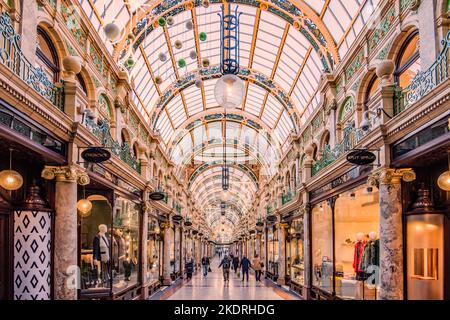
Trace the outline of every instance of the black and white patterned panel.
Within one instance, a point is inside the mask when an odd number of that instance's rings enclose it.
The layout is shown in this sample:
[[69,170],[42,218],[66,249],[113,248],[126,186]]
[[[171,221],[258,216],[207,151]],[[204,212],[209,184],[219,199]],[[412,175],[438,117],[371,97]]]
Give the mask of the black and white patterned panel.
[[31,211],[16,211],[14,218],[14,296],[14,300],[46,300],[51,299],[51,213],[47,212]]

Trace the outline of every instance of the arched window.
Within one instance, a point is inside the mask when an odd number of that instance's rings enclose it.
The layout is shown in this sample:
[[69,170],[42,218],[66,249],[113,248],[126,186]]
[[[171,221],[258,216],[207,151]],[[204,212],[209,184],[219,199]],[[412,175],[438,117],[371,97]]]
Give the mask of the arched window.
[[419,35],[418,31],[417,31],[409,35],[401,49],[396,62],[396,69],[394,74],[396,83],[402,88],[406,88],[421,69],[421,61],[419,53]]
[[85,82],[83,78],[80,74],[77,74],[76,77],[77,84],[79,88],[80,88],[83,92],[87,97],[87,88]]
[[57,52],[50,38],[47,34],[42,28],[38,27],[37,32],[36,58],[37,66],[42,68],[47,75],[49,79],[55,81],[53,82],[58,82],[59,78],[59,73],[60,69],[59,66],[59,62]]
[[364,105],[364,111],[366,111],[368,110],[369,102],[376,92],[379,86],[379,79],[375,74],[371,79],[368,85],[365,96]]

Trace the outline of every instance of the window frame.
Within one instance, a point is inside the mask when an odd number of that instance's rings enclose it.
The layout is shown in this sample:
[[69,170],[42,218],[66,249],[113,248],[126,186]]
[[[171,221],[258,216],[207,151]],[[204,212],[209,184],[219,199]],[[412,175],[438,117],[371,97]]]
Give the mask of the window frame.
[[47,44],[50,50],[50,52],[55,61],[54,62],[49,59],[39,47],[40,46],[36,45],[36,50],[35,54],[37,58],[45,64],[53,73],[53,81],[58,83],[59,79],[60,68],[59,63],[59,57],[55,46],[54,45],[52,40],[46,31],[42,27],[38,26],[37,29],[37,35],[41,36]]

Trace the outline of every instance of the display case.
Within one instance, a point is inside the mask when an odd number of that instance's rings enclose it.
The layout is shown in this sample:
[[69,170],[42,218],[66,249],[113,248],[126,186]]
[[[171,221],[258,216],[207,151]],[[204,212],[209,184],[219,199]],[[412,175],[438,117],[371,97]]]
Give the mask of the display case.
[[335,291],[336,296],[343,299],[372,300],[377,299],[379,288],[379,231],[380,225],[379,202],[379,194],[378,189],[374,187],[368,190],[365,185],[340,194],[335,203],[334,211],[335,259]]
[[160,266],[162,262],[162,244],[158,222],[156,219],[149,219],[148,225],[147,246],[147,269],[145,277],[147,283],[153,283],[159,280],[161,275],[160,272]]
[[303,219],[296,219],[291,222],[287,239],[286,240],[286,251],[287,273],[291,281],[297,283],[295,284],[304,285],[304,258],[303,235]]
[[312,228],[312,239],[311,243],[312,251],[312,284],[317,288],[331,294],[333,289],[333,241],[332,237],[333,233],[332,215],[332,211],[328,201],[323,201],[312,208],[311,218]]
[[274,280],[278,279],[279,259],[279,251],[278,234],[275,226],[271,226],[268,228],[267,239],[267,247],[268,251],[267,262],[267,266],[268,276]]

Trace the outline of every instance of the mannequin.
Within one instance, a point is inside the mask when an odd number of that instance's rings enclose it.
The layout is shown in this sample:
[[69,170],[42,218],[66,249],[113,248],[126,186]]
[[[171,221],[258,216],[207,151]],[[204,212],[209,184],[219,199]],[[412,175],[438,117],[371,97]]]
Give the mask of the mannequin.
[[367,273],[369,267],[374,266],[379,266],[379,240],[376,232],[372,230],[369,234],[369,240],[365,245],[362,259],[361,264],[361,268]]
[[354,255],[353,268],[355,272],[356,276],[356,280],[365,280],[365,273],[361,266],[361,263],[366,242],[364,239],[364,233],[360,232],[356,234],[356,238],[357,240],[354,247]]
[[114,264],[116,268],[116,270],[120,275],[123,271],[123,262],[125,258],[126,248],[126,243],[124,238],[123,237],[123,231],[120,229],[115,229],[114,232],[114,241],[113,245],[114,259]]
[[101,279],[104,283],[109,281],[110,277],[109,273],[110,263],[110,240],[106,234],[107,232],[107,225],[102,224],[97,227],[99,231],[93,240],[93,253],[94,265],[100,265]]

